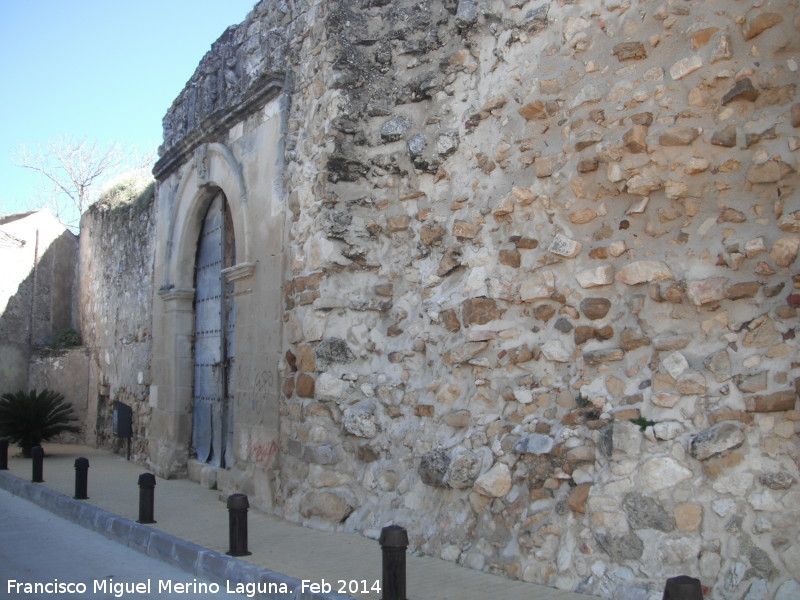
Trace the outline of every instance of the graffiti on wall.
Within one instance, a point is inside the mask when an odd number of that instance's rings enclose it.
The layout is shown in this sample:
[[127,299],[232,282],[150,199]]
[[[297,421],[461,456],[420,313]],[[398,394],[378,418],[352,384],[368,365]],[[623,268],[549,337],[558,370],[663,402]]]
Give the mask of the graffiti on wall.
[[251,410],[260,410],[264,405],[267,400],[268,394],[275,384],[275,375],[267,370],[263,370],[254,378],[252,389],[240,395],[240,401],[244,408]]
[[273,460],[278,450],[278,445],[274,440],[267,443],[261,443],[253,444],[251,448],[251,458],[258,463],[267,467],[271,466]]

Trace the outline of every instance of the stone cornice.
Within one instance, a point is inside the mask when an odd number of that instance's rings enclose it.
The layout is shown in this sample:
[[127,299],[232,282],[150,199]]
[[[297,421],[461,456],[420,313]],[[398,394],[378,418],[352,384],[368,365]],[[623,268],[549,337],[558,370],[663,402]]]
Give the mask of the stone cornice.
[[233,105],[216,111],[207,117],[191,131],[165,150],[163,154],[155,164],[152,172],[155,178],[160,181],[166,178],[181,165],[187,161],[190,154],[201,144],[212,142],[224,142],[231,127],[244,118],[255,112],[265,104],[279,95],[285,88],[286,78],[281,74],[265,74],[258,83],[251,86],[251,92],[245,95],[241,101]]
[[251,262],[244,262],[222,270],[222,274],[224,275],[227,282],[233,282],[249,278],[255,273],[256,264]]

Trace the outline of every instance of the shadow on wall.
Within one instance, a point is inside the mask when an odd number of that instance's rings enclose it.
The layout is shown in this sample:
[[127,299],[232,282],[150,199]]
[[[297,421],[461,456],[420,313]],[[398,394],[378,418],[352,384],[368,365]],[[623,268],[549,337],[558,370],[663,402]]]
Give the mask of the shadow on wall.
[[[78,238],[46,210],[0,217],[0,393],[28,390],[35,382],[31,380],[31,361],[36,349],[54,344],[59,332],[78,329],[78,319],[74,301],[77,282]],[[76,396],[73,390],[52,384],[51,388],[62,392],[79,412],[86,399]],[[82,374],[74,373],[79,378],[86,379],[85,369]]]

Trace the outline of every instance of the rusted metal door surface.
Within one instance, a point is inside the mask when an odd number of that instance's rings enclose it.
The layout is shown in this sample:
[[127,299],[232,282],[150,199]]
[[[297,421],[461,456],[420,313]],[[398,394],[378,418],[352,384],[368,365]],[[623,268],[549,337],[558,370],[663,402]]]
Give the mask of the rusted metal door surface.
[[233,389],[233,297],[231,284],[227,284],[222,270],[233,263],[233,233],[224,195],[220,192],[211,202],[203,222],[197,248],[195,278],[194,382],[193,389],[193,446],[198,460],[217,466],[230,466],[232,422],[230,395]]

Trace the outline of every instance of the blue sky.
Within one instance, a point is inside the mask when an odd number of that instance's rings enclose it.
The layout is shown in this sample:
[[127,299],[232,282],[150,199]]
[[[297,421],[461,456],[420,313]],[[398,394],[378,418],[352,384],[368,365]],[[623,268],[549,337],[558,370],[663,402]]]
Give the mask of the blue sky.
[[242,22],[257,0],[0,0],[0,182],[0,214],[25,210],[40,181],[33,173],[14,165],[13,156],[23,144],[33,149],[63,136],[106,144],[117,141],[142,153],[155,152],[161,140],[161,119],[212,44],[228,26]]

